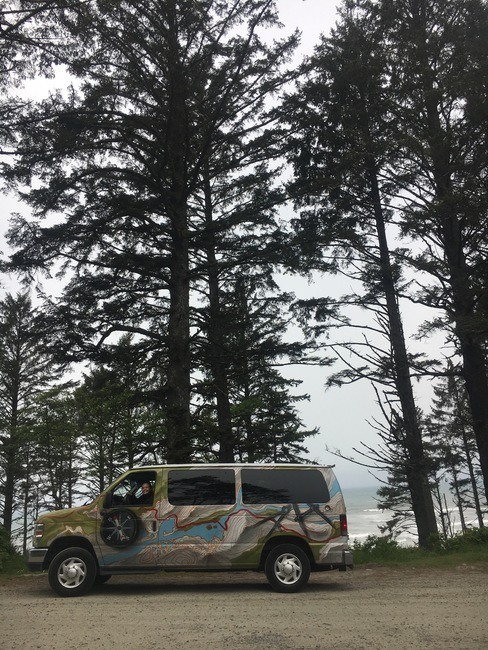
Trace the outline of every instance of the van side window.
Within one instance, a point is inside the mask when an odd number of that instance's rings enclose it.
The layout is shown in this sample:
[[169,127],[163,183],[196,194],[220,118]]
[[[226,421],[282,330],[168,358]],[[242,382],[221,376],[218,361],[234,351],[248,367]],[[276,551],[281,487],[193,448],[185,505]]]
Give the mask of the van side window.
[[230,505],[235,503],[235,474],[233,469],[207,469],[205,470],[169,470],[168,475],[168,499],[171,505]]
[[247,469],[243,468],[241,473],[242,479],[242,485],[243,503],[250,504],[267,504],[326,503],[331,499],[326,482],[323,475],[319,470],[279,469]]

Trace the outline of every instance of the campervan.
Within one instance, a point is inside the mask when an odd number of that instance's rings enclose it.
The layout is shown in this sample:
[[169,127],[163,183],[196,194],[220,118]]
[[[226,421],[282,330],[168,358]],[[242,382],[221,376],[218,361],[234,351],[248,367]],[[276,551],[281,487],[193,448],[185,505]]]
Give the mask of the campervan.
[[346,570],[354,562],[349,548],[345,503],[332,466],[301,465],[213,464],[209,465],[169,465],[134,468],[124,473],[89,505],[45,513],[36,521],[33,543],[28,555],[28,568],[35,571],[47,570],[50,587],[60,596],[77,596],[86,593],[94,584],[106,582],[111,576],[162,571],[228,571],[247,570],[264,571],[272,588],[280,592],[295,592],[307,583],[311,571]]

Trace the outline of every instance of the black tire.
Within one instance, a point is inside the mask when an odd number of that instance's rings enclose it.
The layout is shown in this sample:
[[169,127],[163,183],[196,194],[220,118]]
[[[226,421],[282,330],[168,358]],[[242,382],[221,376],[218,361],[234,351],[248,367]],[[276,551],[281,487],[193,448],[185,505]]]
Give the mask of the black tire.
[[53,591],[61,596],[68,597],[80,596],[84,594],[92,587],[97,575],[97,564],[93,555],[88,551],[82,548],[74,547],[65,549],[56,555],[49,565],[48,576],[49,583]]
[[311,569],[310,561],[305,551],[293,544],[284,544],[275,547],[270,551],[266,559],[265,566],[265,572],[269,583],[274,590],[281,593],[292,593],[301,589],[308,581]]
[[138,533],[138,521],[136,515],[129,510],[122,509],[115,510],[105,515],[102,521],[101,528],[101,536],[104,542],[111,546],[128,546],[134,542]]

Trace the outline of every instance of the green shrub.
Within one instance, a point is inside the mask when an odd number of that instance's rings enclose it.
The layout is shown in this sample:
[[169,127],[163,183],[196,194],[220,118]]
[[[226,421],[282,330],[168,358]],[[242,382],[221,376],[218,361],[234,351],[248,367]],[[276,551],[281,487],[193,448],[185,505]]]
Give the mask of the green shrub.
[[488,553],[488,527],[470,529],[463,533],[459,533],[451,537],[439,539],[438,547],[441,552],[457,552],[465,550],[471,550],[485,546]]
[[5,528],[0,524],[0,571],[4,571],[7,565],[9,565],[11,560],[16,560],[20,557],[13,546],[11,542],[8,534]]
[[415,547],[404,547],[394,540],[386,537],[370,535],[362,542],[355,540],[352,546],[355,564],[382,563],[391,565],[446,566],[474,562],[488,563],[488,527],[467,530],[464,534],[460,533],[451,538],[436,537],[432,542],[432,546],[430,551],[419,549]]
[[396,557],[400,548],[399,544],[394,539],[382,536],[370,535],[362,542],[356,540],[353,544],[353,549],[355,562],[359,564],[366,562],[376,562],[388,559],[392,559]]

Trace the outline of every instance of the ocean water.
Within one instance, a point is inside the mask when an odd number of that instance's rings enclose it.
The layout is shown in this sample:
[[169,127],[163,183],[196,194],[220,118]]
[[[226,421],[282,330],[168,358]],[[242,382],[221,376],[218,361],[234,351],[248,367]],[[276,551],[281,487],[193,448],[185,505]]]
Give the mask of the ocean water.
[[[377,499],[376,492],[378,487],[371,486],[362,488],[342,488],[346,506],[348,529],[351,542],[355,540],[362,541],[369,535],[382,535],[378,527],[386,522],[393,516],[391,511],[382,511],[377,508]],[[461,530],[459,515],[450,495],[446,494],[448,508],[453,532],[457,532]],[[411,545],[416,543],[416,534],[405,532],[398,536],[397,541],[402,544]],[[478,527],[478,522],[475,511],[468,509],[465,513],[467,527]],[[416,527],[412,523],[412,531]]]
[[370,487],[342,488],[346,506],[349,535],[351,541],[357,540],[362,541],[369,535],[380,535],[379,525],[386,523],[387,520],[391,518],[392,513],[388,511],[382,511],[377,508],[376,491],[378,488],[374,486],[368,486]]

